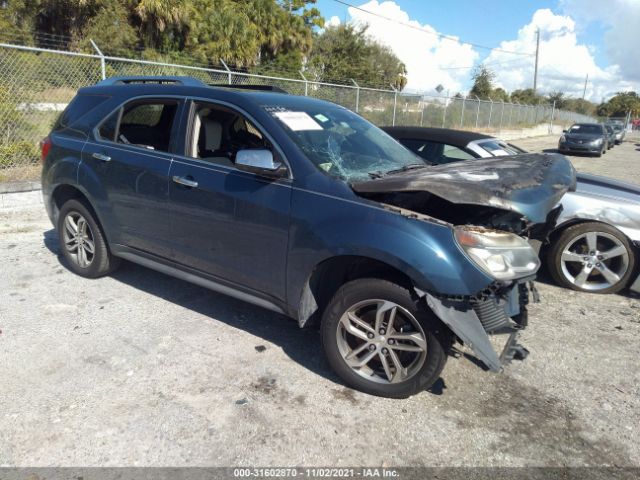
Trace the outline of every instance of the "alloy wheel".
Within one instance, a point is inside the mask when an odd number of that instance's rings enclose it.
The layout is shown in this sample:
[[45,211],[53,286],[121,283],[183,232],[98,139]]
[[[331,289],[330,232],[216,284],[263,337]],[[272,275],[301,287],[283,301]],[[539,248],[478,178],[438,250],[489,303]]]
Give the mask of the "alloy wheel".
[[63,233],[64,245],[72,260],[81,268],[86,268],[90,266],[93,261],[95,253],[95,244],[92,230],[86,219],[79,213],[75,211],[71,211],[65,216]]
[[576,286],[584,290],[593,291],[603,290],[617,284],[622,279],[629,268],[629,254],[626,248],[619,239],[609,233],[592,231],[581,234],[569,241],[562,252],[561,259],[561,270],[566,279]]
[[393,302],[377,299],[361,301],[349,308],[342,316],[337,327],[337,341],[339,351],[344,361],[354,372],[370,381],[387,384],[403,382],[414,376],[423,366],[427,356],[427,339],[424,331],[417,320],[408,310]]

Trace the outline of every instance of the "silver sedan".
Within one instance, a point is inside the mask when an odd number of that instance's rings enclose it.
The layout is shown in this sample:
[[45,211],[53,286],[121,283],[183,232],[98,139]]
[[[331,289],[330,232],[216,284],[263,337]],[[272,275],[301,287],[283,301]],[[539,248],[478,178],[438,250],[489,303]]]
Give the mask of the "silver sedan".
[[[627,183],[604,177],[579,173],[577,177],[577,191],[565,194],[562,200],[563,209],[548,245],[541,253],[554,280],[561,285],[576,290],[597,293],[615,293],[627,287],[640,294],[640,279],[637,259],[640,254],[640,187]],[[525,151],[500,139],[477,133],[435,128],[401,127],[387,127],[386,131],[404,145],[431,163],[441,163],[524,153]]]

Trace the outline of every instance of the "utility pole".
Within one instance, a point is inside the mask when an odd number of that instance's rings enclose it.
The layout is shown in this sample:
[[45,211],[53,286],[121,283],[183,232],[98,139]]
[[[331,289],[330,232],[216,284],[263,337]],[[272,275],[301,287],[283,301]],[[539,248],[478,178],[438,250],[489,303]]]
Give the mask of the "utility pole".
[[539,59],[539,55],[540,35],[540,31],[539,27],[536,31],[536,48],[535,61],[534,74],[533,89],[533,93],[535,94],[537,90],[538,65]]
[[587,86],[588,80],[588,72],[585,79],[585,82],[583,92],[582,98],[583,100],[585,99]]

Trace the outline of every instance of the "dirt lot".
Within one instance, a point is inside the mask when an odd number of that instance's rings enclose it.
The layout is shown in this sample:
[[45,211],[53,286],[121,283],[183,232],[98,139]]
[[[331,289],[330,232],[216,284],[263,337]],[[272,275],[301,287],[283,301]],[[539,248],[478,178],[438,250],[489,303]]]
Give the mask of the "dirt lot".
[[[487,373],[465,357],[450,359],[435,389],[406,400],[388,400],[364,395],[342,386],[322,358],[317,331],[300,329],[289,319],[129,263],[111,277],[90,281],[73,275],[60,263],[58,242],[41,206],[18,200],[0,210],[0,466],[162,465],[167,466],[301,465],[556,466],[611,465],[640,467],[640,300],[628,295],[603,296],[574,293],[541,281],[542,303],[531,306],[531,323],[522,340],[532,353],[526,361],[508,366],[502,374]],[[637,139],[617,147],[601,159],[571,157],[578,169],[640,182],[640,153]],[[556,137],[515,142],[532,151],[555,147]]]

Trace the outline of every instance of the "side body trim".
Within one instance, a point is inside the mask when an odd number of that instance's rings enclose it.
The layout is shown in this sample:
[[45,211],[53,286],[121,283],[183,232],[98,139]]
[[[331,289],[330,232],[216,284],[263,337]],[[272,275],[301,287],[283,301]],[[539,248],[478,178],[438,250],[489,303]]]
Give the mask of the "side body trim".
[[117,256],[138,264],[180,279],[209,289],[272,311],[289,316],[282,308],[275,303],[260,297],[214,280],[197,273],[188,271],[185,267],[172,266],[158,260],[151,258],[151,256],[122,245],[111,245],[112,253]]

